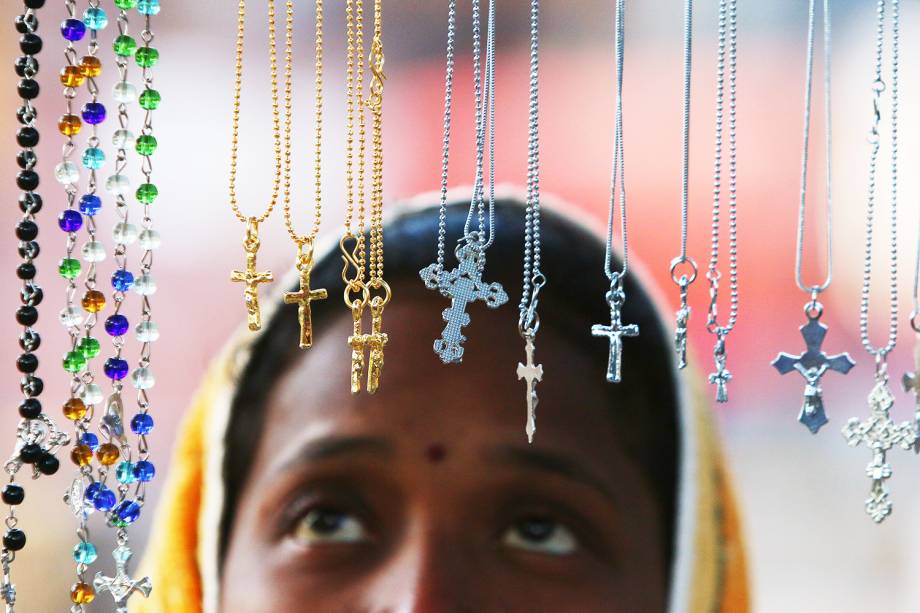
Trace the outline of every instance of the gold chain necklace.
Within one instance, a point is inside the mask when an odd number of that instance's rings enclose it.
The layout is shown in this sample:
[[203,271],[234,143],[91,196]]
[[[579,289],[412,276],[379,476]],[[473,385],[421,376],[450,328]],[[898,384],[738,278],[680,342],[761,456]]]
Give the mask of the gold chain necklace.
[[[231,281],[245,284],[244,295],[249,330],[256,331],[261,328],[261,314],[258,295],[258,285],[274,281],[271,271],[258,272],[256,262],[260,242],[258,234],[259,225],[271,216],[277,201],[281,179],[281,132],[277,77],[277,47],[276,42],[274,0],[270,1],[268,7],[270,76],[273,120],[273,135],[275,158],[275,174],[271,196],[268,206],[260,216],[245,216],[238,206],[236,185],[243,64],[246,0],[239,0],[237,44],[236,49],[235,84],[232,119],[231,158],[229,186],[230,206],[236,217],[247,226],[243,245],[246,255],[246,271],[235,270],[231,274]],[[289,142],[289,132],[285,137]],[[286,75],[290,67],[288,63]]]

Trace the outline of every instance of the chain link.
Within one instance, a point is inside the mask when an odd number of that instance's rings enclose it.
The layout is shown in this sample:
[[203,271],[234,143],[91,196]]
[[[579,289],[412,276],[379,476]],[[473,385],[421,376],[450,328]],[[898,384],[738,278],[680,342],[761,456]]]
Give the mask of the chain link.
[[[611,282],[611,287],[622,284],[624,278],[628,271],[628,244],[627,203],[625,181],[625,162],[623,124],[623,87],[625,48],[625,0],[616,0],[615,27],[616,97],[614,150],[611,177],[610,202],[607,229],[606,250],[604,267],[605,273]],[[618,271],[613,270],[613,252],[614,226],[617,204],[619,205],[622,247],[622,268]]]

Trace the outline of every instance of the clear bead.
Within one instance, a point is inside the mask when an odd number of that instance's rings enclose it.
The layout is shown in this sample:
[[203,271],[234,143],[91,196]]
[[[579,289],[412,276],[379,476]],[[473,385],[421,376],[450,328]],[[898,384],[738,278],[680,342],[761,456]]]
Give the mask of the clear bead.
[[129,179],[126,175],[120,174],[109,176],[106,182],[106,190],[116,196],[128,194],[131,188]]
[[160,336],[158,325],[152,321],[142,321],[135,327],[136,336],[137,340],[142,343],[151,343],[157,341]]
[[135,136],[132,131],[125,129],[118,129],[113,133],[112,142],[115,147],[121,149],[126,149],[133,148],[135,144]]
[[135,370],[132,374],[132,382],[134,387],[139,390],[146,390],[152,388],[155,384],[155,379],[152,370],[146,367],[142,367]]
[[63,326],[68,327],[73,327],[81,325],[83,318],[83,314],[80,309],[74,306],[69,306],[62,310],[59,315],[59,319]]
[[144,273],[135,281],[134,289],[139,295],[148,296],[155,294],[157,287],[156,282],[150,274]]
[[58,164],[55,168],[55,177],[61,184],[70,185],[79,182],[80,176],[79,170],[76,164],[71,161],[65,161]]
[[90,383],[85,385],[83,392],[81,395],[81,400],[88,406],[101,404],[104,398],[103,390],[100,386],[94,383]]
[[82,254],[83,258],[86,262],[95,263],[104,261],[106,257],[105,249],[102,243],[97,241],[90,241],[85,244],[82,249]]
[[136,88],[133,84],[126,82],[117,82],[113,88],[113,97],[115,101],[121,104],[131,104],[137,100],[137,92]]
[[145,250],[157,250],[161,245],[161,238],[159,232],[149,229],[142,232],[139,238],[140,247]]
[[133,224],[121,222],[114,226],[113,231],[113,237],[116,243],[127,245],[131,245],[137,240],[138,236],[137,228]]

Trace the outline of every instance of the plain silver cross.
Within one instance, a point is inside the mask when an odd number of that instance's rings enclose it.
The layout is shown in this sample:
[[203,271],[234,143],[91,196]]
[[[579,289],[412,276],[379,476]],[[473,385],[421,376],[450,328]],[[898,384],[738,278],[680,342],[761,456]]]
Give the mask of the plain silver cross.
[[527,384],[527,420],[525,430],[527,434],[529,443],[532,443],[536,427],[535,424],[535,411],[538,403],[538,399],[536,391],[536,383],[542,381],[543,371],[543,366],[540,364],[535,364],[534,357],[535,348],[533,338],[527,335],[526,339],[525,350],[527,358],[526,364],[520,362],[517,367],[517,375],[519,380],[524,379]]
[[621,319],[621,310],[624,299],[622,289],[612,289],[607,295],[607,301],[610,307],[611,324],[607,326],[600,324],[592,325],[592,335],[596,337],[608,337],[610,345],[606,378],[607,382],[616,383],[621,382],[622,356],[623,347],[622,342],[623,337],[639,337],[639,327],[635,325],[623,325]]
[[95,575],[94,586],[97,592],[109,591],[115,601],[115,613],[127,613],[127,600],[135,593],[141,593],[146,599],[152,591],[152,581],[147,577],[137,580],[132,579],[127,572],[127,565],[133,554],[127,546],[120,546],[114,550],[113,555],[116,561],[116,570],[115,577],[106,577],[100,571]]

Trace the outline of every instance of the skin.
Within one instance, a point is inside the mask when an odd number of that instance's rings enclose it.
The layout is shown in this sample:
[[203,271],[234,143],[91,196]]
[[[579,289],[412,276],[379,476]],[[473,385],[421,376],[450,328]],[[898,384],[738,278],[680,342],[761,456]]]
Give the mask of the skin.
[[662,520],[641,473],[618,449],[609,407],[600,407],[606,383],[596,364],[548,326],[539,333],[537,357],[547,370],[540,388],[536,442],[528,446],[524,432],[524,382],[515,380],[515,366],[523,357],[523,344],[515,329],[516,309],[506,306],[496,312],[474,306],[463,366],[442,366],[430,347],[444,323],[435,314],[444,304],[435,293],[406,289],[385,313],[385,329],[390,333],[382,389],[374,396],[349,394],[348,381],[350,318],[342,318],[325,328],[311,350],[286,373],[268,398],[269,417],[233,523],[222,576],[222,611],[409,613],[580,611],[645,613],[665,611],[667,572],[660,539]]

